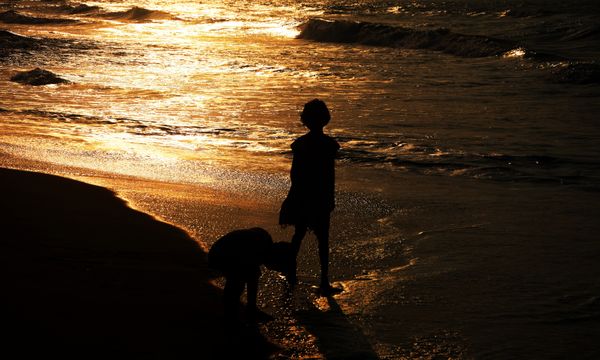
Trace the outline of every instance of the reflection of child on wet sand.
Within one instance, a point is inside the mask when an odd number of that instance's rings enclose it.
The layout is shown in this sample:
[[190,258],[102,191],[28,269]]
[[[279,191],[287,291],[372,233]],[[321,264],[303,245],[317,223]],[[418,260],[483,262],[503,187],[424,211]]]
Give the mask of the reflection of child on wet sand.
[[273,243],[271,236],[267,231],[261,228],[250,228],[252,229],[235,230],[222,237],[213,244],[208,254],[209,267],[222,273],[225,277],[224,299],[225,313],[229,320],[237,320],[239,301],[245,287],[247,287],[247,316],[250,321],[263,320],[268,320],[269,316],[259,311],[256,306],[258,285],[258,281],[261,274],[260,266],[264,264],[267,268],[281,272],[286,275],[295,270],[295,255],[292,250],[291,244],[285,242]]
[[[297,256],[302,241],[308,229],[313,230],[318,240],[321,271],[321,277],[320,290],[323,295],[331,295],[342,291],[331,286],[328,278],[329,266],[329,238],[330,214],[334,207],[334,193],[335,183],[334,160],[340,146],[334,139],[324,134],[322,129],[330,122],[330,114],[325,102],[315,99],[306,104],[301,114],[301,121],[309,129],[308,133],[295,140],[292,144],[293,158],[291,170],[291,187],[288,194],[281,207],[279,223],[283,225],[295,225],[295,232],[292,239],[292,247]],[[295,272],[291,282],[296,283]]]

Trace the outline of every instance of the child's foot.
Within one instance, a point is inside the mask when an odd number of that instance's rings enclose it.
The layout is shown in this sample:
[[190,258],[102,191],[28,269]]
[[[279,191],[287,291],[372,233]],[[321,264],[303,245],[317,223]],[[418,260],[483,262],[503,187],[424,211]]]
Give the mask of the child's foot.
[[344,291],[343,290],[342,288],[333,287],[331,284],[327,283],[328,284],[322,284],[319,288],[319,293],[323,296],[332,296],[340,293]]

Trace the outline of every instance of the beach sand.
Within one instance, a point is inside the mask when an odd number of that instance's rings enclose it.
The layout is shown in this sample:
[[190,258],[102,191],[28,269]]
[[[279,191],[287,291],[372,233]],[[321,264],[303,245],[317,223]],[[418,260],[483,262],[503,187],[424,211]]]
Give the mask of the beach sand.
[[143,357],[148,358],[226,358],[241,352],[245,358],[263,358],[275,348],[253,328],[224,329],[221,290],[211,283],[204,250],[185,231],[131,208],[108,189],[57,176],[1,168],[0,182],[3,199],[0,206],[2,282],[2,322],[5,334],[2,351],[6,354],[12,352],[20,358],[59,355],[63,358]]
[[[598,194],[571,188],[514,183],[503,183],[405,173],[381,173],[382,182],[374,182],[373,169],[340,168],[336,209],[332,217],[331,280],[345,291],[331,300],[315,295],[319,272],[316,244],[312,235],[304,241],[298,259],[299,284],[290,298],[284,289],[285,281],[273,271],[262,271],[258,300],[260,308],[276,319],[239,337],[223,331],[219,289],[208,282],[222,286],[222,279],[209,280],[203,253],[218,237],[234,229],[262,226],[278,241],[290,239],[292,229],[277,226],[277,213],[284,194],[276,186],[270,195],[245,188],[233,193],[223,186],[161,181],[34,161],[0,153],[0,164],[6,167],[59,174],[81,182],[34,173],[0,170],[0,187],[6,195],[2,207],[3,243],[0,253],[3,266],[3,318],[12,334],[7,340],[13,347],[44,354],[68,352],[73,357],[116,357],[120,355],[150,358],[225,358],[222,348],[244,353],[230,358],[266,357],[266,350],[273,349],[277,359],[291,358],[318,359],[490,358],[564,357],[574,353],[579,358],[598,359],[598,265]],[[347,189],[370,189],[370,194]]]

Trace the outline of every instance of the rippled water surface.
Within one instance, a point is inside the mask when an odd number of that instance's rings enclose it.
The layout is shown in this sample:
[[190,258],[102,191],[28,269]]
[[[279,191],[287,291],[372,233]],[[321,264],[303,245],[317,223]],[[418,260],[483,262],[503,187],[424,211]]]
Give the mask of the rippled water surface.
[[[146,156],[158,161],[172,157],[227,163],[241,157],[258,168],[274,166],[281,170],[280,155],[287,151],[290,140],[303,131],[297,120],[297,113],[307,98],[325,97],[335,114],[330,129],[343,143],[343,160],[418,171],[501,179],[529,179],[561,182],[585,171],[584,178],[573,180],[582,185],[597,185],[596,112],[598,71],[594,62],[598,55],[596,13],[584,9],[598,10],[592,3],[558,9],[542,6],[516,7],[511,3],[453,2],[443,6],[427,2],[393,6],[384,2],[335,2],[318,5],[296,2],[89,2],[86,9],[70,3],[31,2],[4,3],[3,7],[29,18],[2,25],[6,30],[47,43],[32,57],[18,46],[4,58],[1,85],[4,126],[16,125],[3,135],[4,143],[26,147],[18,151],[41,150],[25,142],[42,141],[44,151],[57,150],[72,163],[84,152],[95,148],[124,158]],[[73,83],[67,85],[36,87],[18,85],[7,81],[14,72],[37,66],[49,69]],[[380,23],[377,29],[364,28],[358,36],[341,22],[348,19]],[[310,40],[295,39],[309,20],[318,18],[333,20],[329,28],[310,28],[301,36]],[[591,69],[572,68],[576,75],[567,79],[562,69],[584,61]],[[389,28],[407,28],[408,35],[399,43],[399,34],[390,34]],[[59,18],[77,21],[64,24],[44,24],[43,20]],[[65,153],[63,143],[68,142],[73,153]],[[25,131],[36,136],[10,136]],[[41,19],[41,24],[31,24],[32,19]],[[53,44],[45,38],[61,39]],[[576,80],[593,84],[572,84]]]

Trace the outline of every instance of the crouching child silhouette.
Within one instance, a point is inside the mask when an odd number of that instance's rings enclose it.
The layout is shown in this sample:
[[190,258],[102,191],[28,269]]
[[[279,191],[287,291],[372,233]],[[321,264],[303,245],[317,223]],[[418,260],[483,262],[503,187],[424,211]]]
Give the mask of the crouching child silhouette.
[[269,269],[281,272],[286,276],[296,269],[295,256],[290,243],[282,242],[274,243],[269,233],[261,228],[250,228],[252,229],[235,230],[218,239],[212,246],[208,254],[209,267],[222,273],[225,277],[224,302],[225,316],[228,321],[237,321],[239,317],[239,311],[240,298],[245,288],[247,288],[247,297],[246,316],[250,322],[271,320],[270,316],[257,309],[257,295],[259,278],[261,274],[261,265],[265,265]]

